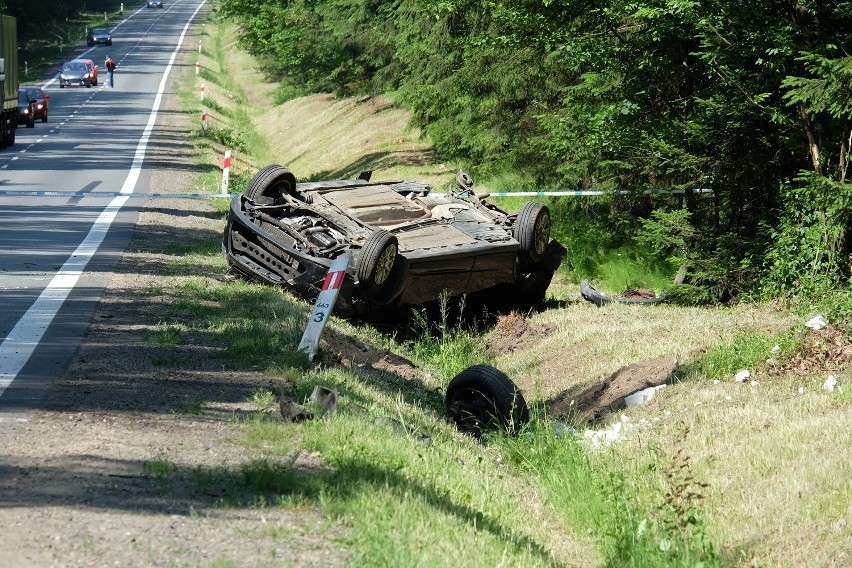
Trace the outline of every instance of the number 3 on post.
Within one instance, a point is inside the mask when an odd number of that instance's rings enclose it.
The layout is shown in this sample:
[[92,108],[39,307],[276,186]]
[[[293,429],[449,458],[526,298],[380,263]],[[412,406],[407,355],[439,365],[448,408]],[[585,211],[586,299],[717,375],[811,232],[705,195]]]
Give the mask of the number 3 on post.
[[333,261],[328,272],[299,345],[297,350],[305,352],[312,362],[318,348],[319,339],[336,300],[350,260],[347,253]]

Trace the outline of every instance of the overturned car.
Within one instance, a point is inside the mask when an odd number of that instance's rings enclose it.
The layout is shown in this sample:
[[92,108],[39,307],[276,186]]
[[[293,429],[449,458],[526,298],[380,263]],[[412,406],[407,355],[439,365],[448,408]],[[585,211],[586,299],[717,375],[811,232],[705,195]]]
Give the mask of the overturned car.
[[271,165],[259,170],[243,193],[232,199],[223,238],[223,252],[233,274],[288,288],[310,302],[320,293],[332,260],[347,253],[351,258],[339,293],[335,314],[369,320],[394,318],[411,307],[453,296],[479,294],[489,299],[484,303],[493,310],[528,308],[541,302],[566,250],[550,237],[551,221],[548,207],[538,202],[527,202],[517,214],[510,214],[485,200],[488,194],[475,194],[472,179],[461,171],[456,177],[458,189],[438,194],[428,185],[411,181],[370,182],[370,172],[363,172],[357,179],[297,183],[295,176],[283,166]]

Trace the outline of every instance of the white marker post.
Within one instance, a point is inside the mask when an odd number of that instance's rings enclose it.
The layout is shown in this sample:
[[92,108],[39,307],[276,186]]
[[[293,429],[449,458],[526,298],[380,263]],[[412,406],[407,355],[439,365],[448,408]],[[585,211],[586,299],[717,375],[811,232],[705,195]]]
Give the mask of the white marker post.
[[341,286],[344,280],[349,261],[349,254],[344,254],[333,261],[327,274],[297,350],[305,352],[312,362],[318,348],[320,336],[334,306]]
[[196,76],[197,75],[199,75],[201,66],[200,62],[197,61],[195,65]]
[[231,151],[225,151],[223,165],[223,175],[221,187],[221,194],[228,194],[228,189],[229,173],[231,161]]
[[205,95],[205,86],[202,84],[200,87],[200,100],[202,100],[203,102]]
[[206,133],[207,129],[207,113],[203,111],[201,118],[201,127],[203,132]]

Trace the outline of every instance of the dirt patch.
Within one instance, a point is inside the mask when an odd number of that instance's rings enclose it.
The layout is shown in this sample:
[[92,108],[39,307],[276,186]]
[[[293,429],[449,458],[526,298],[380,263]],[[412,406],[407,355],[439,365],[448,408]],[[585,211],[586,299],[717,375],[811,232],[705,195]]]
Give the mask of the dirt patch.
[[770,375],[779,375],[791,373],[804,376],[820,372],[838,372],[848,369],[852,363],[852,342],[848,336],[835,327],[830,325],[820,330],[813,330],[804,338],[798,351],[791,357],[781,360],[772,358],[765,361]]
[[632,364],[620,369],[604,380],[595,383],[581,390],[568,390],[550,399],[546,404],[549,415],[556,419],[570,421],[597,422],[608,413],[623,407],[625,397],[643,389],[664,384],[669,380],[677,367],[677,359],[670,355],[651,360]]
[[549,324],[532,324],[526,316],[517,312],[498,316],[494,327],[488,335],[486,347],[491,353],[497,354],[508,353],[518,350],[522,350],[537,342],[539,338],[552,332],[556,326]]

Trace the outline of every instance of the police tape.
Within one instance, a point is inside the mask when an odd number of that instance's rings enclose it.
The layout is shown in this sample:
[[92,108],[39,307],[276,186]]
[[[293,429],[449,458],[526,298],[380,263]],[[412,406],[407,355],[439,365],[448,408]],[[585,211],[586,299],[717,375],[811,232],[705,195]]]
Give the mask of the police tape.
[[128,197],[151,198],[233,198],[240,194],[234,193],[223,194],[219,193],[139,193],[105,192],[76,192],[72,191],[0,190],[0,196],[33,196],[56,197],[87,197],[100,198],[124,196]]
[[[151,198],[233,198],[240,194],[234,193],[137,193],[103,192],[44,191],[36,190],[0,190],[0,196],[35,196],[58,197],[112,197],[121,196]],[[487,192],[490,197],[584,196],[623,195],[634,193],[628,190],[618,190],[616,191],[558,191],[518,192]],[[713,189],[705,188],[697,188],[689,190],[663,190],[659,189],[643,190],[643,194],[655,195],[660,194],[706,194],[713,193]]]
[[[587,191],[547,191],[525,192],[487,192],[490,197],[539,196],[592,196],[615,195],[627,195],[635,192],[628,190],[614,190],[610,191],[600,190],[591,190]],[[671,194],[684,194],[688,193],[697,194],[706,194],[713,193],[713,189],[707,188],[694,188],[689,190],[679,189],[670,190],[656,189],[650,189],[640,192],[643,194],[658,195]]]

